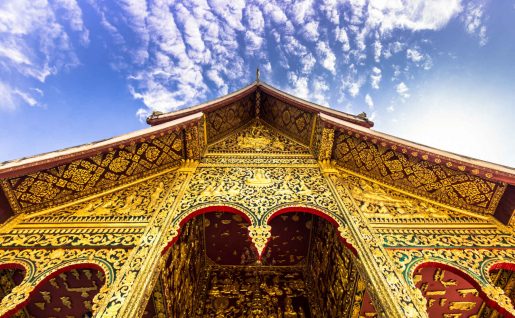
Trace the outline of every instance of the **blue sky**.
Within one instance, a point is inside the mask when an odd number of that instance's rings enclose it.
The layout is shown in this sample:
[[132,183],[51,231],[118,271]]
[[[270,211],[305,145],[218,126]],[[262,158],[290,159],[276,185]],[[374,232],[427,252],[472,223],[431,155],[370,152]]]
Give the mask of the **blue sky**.
[[374,129],[427,145],[504,165],[515,166],[515,145],[512,125],[515,121],[515,1],[401,0],[391,1],[337,0],[315,1],[280,1],[204,0],[186,1],[2,0],[0,4],[0,162],[106,138],[146,127],[143,119],[154,110],[166,112],[203,102],[241,88],[254,80],[256,67],[260,67],[262,80],[290,93],[317,103],[355,114],[365,111],[375,123]]

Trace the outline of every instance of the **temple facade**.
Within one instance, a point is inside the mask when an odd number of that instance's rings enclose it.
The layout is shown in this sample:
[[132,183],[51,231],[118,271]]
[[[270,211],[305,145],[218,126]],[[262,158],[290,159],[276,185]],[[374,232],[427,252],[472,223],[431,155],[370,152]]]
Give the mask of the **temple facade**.
[[515,169],[434,149],[375,131],[365,115],[350,115],[296,98],[258,80],[231,94],[197,106],[170,113],[155,113],[146,120],[151,127],[102,141],[0,164],[0,317],[266,317],[270,318],[335,317],[442,317],[446,318],[515,317]]

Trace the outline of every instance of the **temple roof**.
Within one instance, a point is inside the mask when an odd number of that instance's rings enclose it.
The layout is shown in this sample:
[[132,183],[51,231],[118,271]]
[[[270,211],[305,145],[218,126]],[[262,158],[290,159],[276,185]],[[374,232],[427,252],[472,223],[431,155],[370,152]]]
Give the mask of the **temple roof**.
[[[263,82],[256,81],[242,89],[214,100],[182,110],[163,114],[155,113],[146,120],[151,127],[97,142],[6,162],[0,164],[0,179],[3,191],[0,195],[0,222],[17,213],[30,213],[67,202],[160,171],[178,166],[186,159],[199,160],[208,145],[214,144],[258,118],[267,125],[309,149],[316,159],[333,161],[344,169],[411,193],[458,208],[485,214],[494,214],[506,224],[513,213],[515,186],[515,169],[508,167],[436,149],[372,130],[373,123],[362,115],[352,115],[312,103],[288,94]],[[324,157],[319,153],[326,131],[331,131],[330,150],[329,156]]]

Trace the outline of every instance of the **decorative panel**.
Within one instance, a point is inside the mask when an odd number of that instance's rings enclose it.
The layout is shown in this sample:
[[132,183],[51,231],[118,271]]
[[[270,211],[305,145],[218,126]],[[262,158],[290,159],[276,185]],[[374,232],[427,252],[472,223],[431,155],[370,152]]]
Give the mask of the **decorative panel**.
[[354,137],[342,132],[338,132],[335,137],[335,147],[333,153],[333,157],[339,165],[345,168],[415,194],[424,196],[442,203],[476,212],[493,214],[498,203],[506,187],[506,184],[489,181],[482,178],[427,161],[422,160],[369,141]]
[[171,132],[165,135],[146,141],[115,149],[84,159],[76,160],[66,164],[18,177],[2,181],[2,187],[8,198],[11,205],[16,213],[31,212],[59,204],[121,184],[132,181],[144,175],[180,164],[183,154],[183,148],[182,133],[176,132]]
[[309,145],[310,143],[313,121],[315,114],[287,104],[267,94],[261,94],[261,114],[263,119],[274,127],[282,131],[291,137],[299,141],[305,145]]
[[208,143],[211,143],[223,137],[234,130],[249,122],[255,116],[255,110],[254,106],[255,94],[249,94],[249,95],[231,104],[207,113],[206,114],[206,123]]
[[45,214],[33,216],[24,220],[21,224],[48,223],[57,223],[56,228],[59,228],[59,223],[71,223],[124,222],[146,222],[156,210],[176,177],[175,172],[168,172],[125,188],[103,195],[98,196],[80,203],[67,206]]
[[258,120],[247,126],[240,131],[230,135],[226,138],[209,146],[207,151],[211,154],[222,153],[251,153],[274,154],[309,154],[309,148],[275,131]]
[[484,220],[451,210],[404,194],[400,192],[374,182],[340,171],[341,179],[349,189],[353,197],[363,214],[370,222],[377,223],[414,223],[412,222],[452,223],[461,222],[465,223],[489,224],[489,220]]

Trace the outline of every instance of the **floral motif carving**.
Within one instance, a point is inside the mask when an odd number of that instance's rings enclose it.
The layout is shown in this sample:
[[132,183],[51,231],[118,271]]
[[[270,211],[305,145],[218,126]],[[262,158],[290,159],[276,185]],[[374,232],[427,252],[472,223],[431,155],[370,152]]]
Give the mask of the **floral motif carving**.
[[[335,202],[324,179],[319,172],[318,168],[295,168],[273,167],[266,169],[238,167],[234,168],[209,168],[199,167],[190,184],[189,188],[181,202],[180,210],[176,218],[175,223],[179,222],[192,211],[211,205],[232,205],[244,212],[255,225],[263,224],[267,216],[277,208],[291,206],[301,206],[312,207],[324,211],[338,221],[340,217],[336,214],[338,210]],[[260,186],[254,185],[260,182]]]
[[222,138],[234,130],[249,122],[253,118],[255,110],[254,109],[254,94],[249,94],[249,95],[234,103],[207,113],[206,114],[206,119],[207,137],[208,143],[211,143]]
[[315,114],[287,104],[267,94],[263,94],[261,97],[261,115],[264,120],[284,133],[306,145],[310,145],[311,127]]
[[62,268],[84,264],[93,264],[102,268],[106,277],[106,287],[102,289],[93,300],[95,306],[103,296],[101,294],[106,292],[113,283],[127,258],[128,250],[115,248],[105,249],[66,249],[34,249],[12,250],[0,250],[0,264],[13,263],[23,264],[26,269],[26,275],[22,283],[14,288],[0,303],[0,317],[12,310],[21,303],[28,299],[31,292],[44,280],[50,275]]
[[493,213],[506,187],[506,184],[492,182],[470,174],[452,169],[413,157],[367,140],[361,139],[340,131],[336,133],[333,157],[339,165],[345,168],[388,184],[431,199],[440,202],[472,211],[483,213]]
[[8,198],[11,206],[16,213],[24,212],[28,213],[66,202],[122,184],[152,173],[180,164],[182,157],[182,133],[176,132],[170,132],[162,136],[135,144],[118,148],[89,158],[72,161],[70,163],[40,171],[19,177],[3,180],[2,187]]
[[421,222],[419,221],[440,223],[447,222],[478,222],[489,223],[487,221],[448,209],[442,207],[435,204],[412,197],[363,178],[349,174],[340,169],[340,176],[350,190],[351,194],[358,204],[364,216],[368,218],[370,222],[386,223],[397,220],[416,222]]

